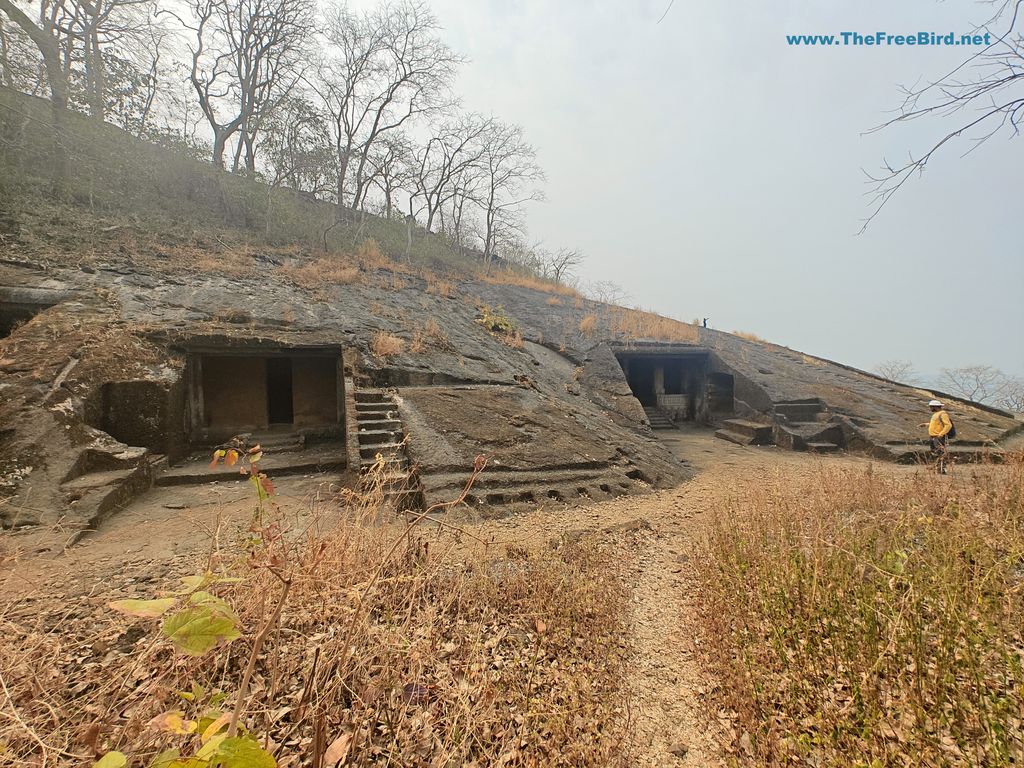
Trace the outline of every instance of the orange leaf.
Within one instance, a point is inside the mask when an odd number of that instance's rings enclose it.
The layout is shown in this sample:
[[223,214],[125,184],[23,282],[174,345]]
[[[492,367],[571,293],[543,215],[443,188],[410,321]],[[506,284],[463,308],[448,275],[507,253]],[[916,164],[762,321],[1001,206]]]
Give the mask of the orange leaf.
[[236,464],[239,458],[239,452],[233,449],[227,450],[226,461],[227,466],[232,466]]
[[259,476],[259,481],[265,493],[269,496],[273,496],[275,493],[275,489],[271,480],[265,475],[261,473]]

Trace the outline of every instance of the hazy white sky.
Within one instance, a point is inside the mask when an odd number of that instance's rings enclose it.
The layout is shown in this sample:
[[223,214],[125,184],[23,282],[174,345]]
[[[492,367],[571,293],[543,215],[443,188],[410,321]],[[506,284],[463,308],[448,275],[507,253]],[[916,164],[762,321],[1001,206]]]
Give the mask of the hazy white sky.
[[546,202],[534,205],[528,216],[531,235],[551,247],[580,247],[588,256],[583,279],[616,281],[643,307],[685,319],[708,315],[714,328],[744,330],[792,347],[867,368],[889,357],[913,360],[921,372],[981,362],[1024,375],[1024,269],[1020,244],[1022,140],[999,136],[963,160],[966,142],[943,153],[898,195],[864,235],[855,235],[869,209],[862,169],[879,169],[884,155],[899,161],[941,135],[942,125],[926,121],[864,136],[899,104],[898,85],[938,76],[961,61],[964,48],[869,47],[797,48],[786,45],[785,34],[857,32],[970,32],[992,6],[963,0],[862,0],[840,3],[800,0],[724,3],[719,0],[678,0],[659,25],[668,0],[433,0],[451,47],[470,58],[458,84],[467,108],[523,124],[547,173]]

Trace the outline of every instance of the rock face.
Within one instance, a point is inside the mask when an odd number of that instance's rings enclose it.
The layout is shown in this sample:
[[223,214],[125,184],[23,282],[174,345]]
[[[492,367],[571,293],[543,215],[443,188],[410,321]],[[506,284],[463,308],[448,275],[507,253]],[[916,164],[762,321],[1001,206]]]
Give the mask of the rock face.
[[[676,341],[654,341],[619,308],[530,288],[448,278],[447,288],[408,270],[364,270],[342,282],[299,283],[257,252],[242,269],[199,271],[129,256],[97,257],[88,262],[0,262],[0,315],[12,319],[0,340],[0,517],[4,526],[63,523],[73,530],[95,526],[170,466],[208,452],[211,441],[234,433],[286,453],[324,441],[341,447],[330,454],[355,470],[381,460],[388,474],[417,485],[399,492],[407,502],[431,505],[458,497],[480,454],[489,464],[465,502],[490,508],[552,500],[581,502],[678,483],[690,473],[653,435],[643,406],[716,426],[738,417],[756,435],[760,424],[783,447],[823,451],[828,444],[896,458],[919,448],[926,393],[777,346],[683,325]],[[965,444],[996,443],[1018,427],[1011,416],[957,401],[950,408]],[[501,332],[493,317],[506,318],[515,332]]]

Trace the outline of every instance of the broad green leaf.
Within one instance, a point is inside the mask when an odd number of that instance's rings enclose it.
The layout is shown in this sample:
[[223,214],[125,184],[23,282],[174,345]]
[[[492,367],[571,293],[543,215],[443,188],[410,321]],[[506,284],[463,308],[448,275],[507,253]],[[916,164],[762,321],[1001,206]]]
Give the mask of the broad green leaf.
[[220,732],[224,728],[229,724],[231,717],[231,713],[222,713],[219,717],[208,724],[201,734],[201,739],[204,743],[208,742]]
[[127,758],[123,753],[116,751],[110,751],[93,764],[93,768],[125,768],[127,765]]
[[273,757],[260,747],[258,743],[250,738],[240,737],[234,737],[224,740],[211,761],[211,765],[223,768],[276,768],[277,764]]
[[169,768],[180,758],[180,753],[178,749],[172,748],[159,753],[149,764],[149,768]]
[[206,607],[215,613],[230,619],[237,624],[238,618],[229,604],[222,599],[206,591],[196,591],[190,597],[190,601],[194,604]]
[[161,598],[163,599],[143,600],[133,599],[119,600],[108,603],[109,608],[129,615],[147,618],[156,618],[161,616],[174,606],[177,601],[173,598]]
[[216,613],[206,606],[195,606],[181,611],[166,619],[161,631],[180,650],[190,655],[202,655],[214,647],[220,642],[229,642],[241,636],[232,619]]
[[205,589],[209,586],[215,584],[238,583],[242,578],[234,577],[218,576],[210,572],[182,577],[181,578],[183,589],[170,594],[181,595],[191,594],[196,591]]
[[219,734],[214,736],[203,744],[203,746],[197,751],[195,756],[200,759],[207,760],[213,763],[213,760],[221,745],[227,738],[227,734]]

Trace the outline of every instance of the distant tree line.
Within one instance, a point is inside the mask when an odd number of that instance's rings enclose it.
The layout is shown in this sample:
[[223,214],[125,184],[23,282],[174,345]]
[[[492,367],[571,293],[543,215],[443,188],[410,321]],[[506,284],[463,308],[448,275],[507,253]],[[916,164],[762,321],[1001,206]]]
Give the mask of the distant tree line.
[[0,0],[0,85],[50,99],[58,132],[68,109],[114,124],[143,139],[175,147],[225,170],[335,203],[338,221],[354,221],[368,213],[404,222],[411,236],[416,225],[446,237],[454,249],[472,250],[488,263],[499,259],[564,282],[583,258],[577,250],[547,251],[525,240],[524,204],[543,199],[544,174],[521,126],[463,109],[452,84],[464,59],[441,40],[439,21],[422,0],[384,0],[371,9],[356,11],[340,0],[186,0],[174,4],[149,0]]
[[[1024,413],[1024,379],[1006,374],[993,366],[983,365],[973,365],[956,368],[943,368],[935,385],[954,395],[976,402],[994,406],[1015,413]],[[913,363],[909,361],[895,359],[879,363],[874,371],[887,379],[917,386],[922,383]]]

